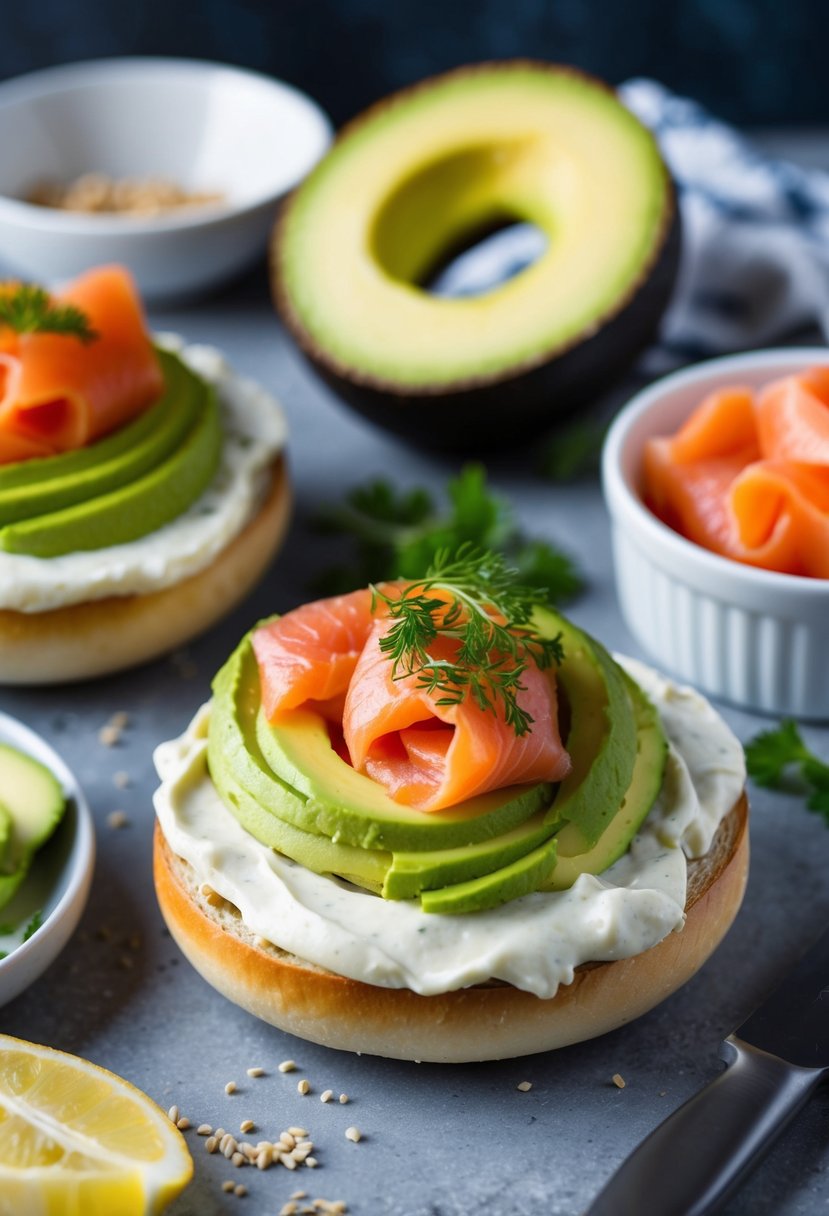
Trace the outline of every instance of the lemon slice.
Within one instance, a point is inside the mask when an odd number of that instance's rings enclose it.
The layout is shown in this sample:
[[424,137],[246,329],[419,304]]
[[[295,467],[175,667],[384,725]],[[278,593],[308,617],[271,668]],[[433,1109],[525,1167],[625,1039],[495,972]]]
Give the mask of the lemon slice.
[[193,1164],[183,1136],[148,1096],[119,1077],[83,1059],[0,1034],[0,1216],[143,1216],[158,1213],[183,1189],[192,1176]]

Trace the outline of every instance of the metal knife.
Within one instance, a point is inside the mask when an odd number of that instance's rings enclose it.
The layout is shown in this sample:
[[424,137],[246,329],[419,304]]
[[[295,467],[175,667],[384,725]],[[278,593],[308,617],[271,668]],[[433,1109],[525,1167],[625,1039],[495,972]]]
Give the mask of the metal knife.
[[829,935],[827,931],[761,1006],[721,1046],[727,1069],[662,1123],[620,1167],[585,1216],[707,1216],[720,1208],[822,1081],[829,1077]]

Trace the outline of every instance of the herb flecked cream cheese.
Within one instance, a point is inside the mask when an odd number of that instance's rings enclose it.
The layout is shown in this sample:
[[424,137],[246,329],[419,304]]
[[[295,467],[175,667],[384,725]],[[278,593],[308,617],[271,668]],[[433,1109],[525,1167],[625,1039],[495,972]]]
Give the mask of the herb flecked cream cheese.
[[0,551],[0,608],[30,613],[43,612],[91,600],[157,591],[181,581],[208,567],[254,515],[267,485],[267,470],[287,439],[285,418],[275,399],[256,383],[233,372],[217,349],[202,345],[187,345],[172,335],[157,339],[160,346],[177,354],[200,378],[216,387],[222,413],[223,439],[220,468],[207,491],[185,512],[156,531],[131,542],[97,550],[73,552],[46,559]]
[[209,706],[203,706],[183,736],[156,749],[155,761],[162,783],[153,799],[161,828],[172,850],[192,865],[197,883],[206,883],[238,908],[247,929],[299,957],[347,977],[389,988],[407,988],[424,995],[446,992],[496,978],[547,999],[572,979],[575,968],[585,962],[623,959],[638,954],[683,926],[687,876],[686,857],[702,856],[708,850],[718,826],[739,797],[746,778],[742,747],[716,712],[698,693],[673,683],[633,659],[619,660],[657,706],[670,744],[666,775],[659,797],[627,853],[601,876],[582,874],[569,891],[530,894],[495,909],[456,916],[427,914],[416,901],[387,901],[329,877],[317,875],[254,840],[225,808],[209,778],[205,757]]

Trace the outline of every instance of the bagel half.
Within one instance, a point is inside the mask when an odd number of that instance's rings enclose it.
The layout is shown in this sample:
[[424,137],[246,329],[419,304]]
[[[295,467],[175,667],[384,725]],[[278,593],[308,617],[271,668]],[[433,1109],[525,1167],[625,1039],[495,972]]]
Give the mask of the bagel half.
[[747,800],[743,793],[720,826],[707,855],[689,863],[685,927],[641,954],[621,961],[585,964],[577,969],[573,983],[560,987],[553,999],[543,999],[499,981],[430,997],[407,990],[378,987],[337,975],[269,944],[249,932],[234,906],[202,892],[189,865],[171,851],[159,827],[155,825],[154,872],[158,901],[169,930],[188,960],[215,989],[253,1014],[276,1027],[325,1046],[401,1059],[452,1063],[516,1057],[553,1049],[601,1035],[643,1014],[677,990],[699,969],[723,938],[741,905],[748,872]]
[[208,629],[245,597],[261,577],[280,546],[289,522],[292,496],[285,460],[280,454],[271,465],[268,484],[258,511],[208,566],[193,575],[159,591],[92,600],[44,612],[30,613],[0,609],[0,684],[51,684],[95,677],[130,668],[171,651]]

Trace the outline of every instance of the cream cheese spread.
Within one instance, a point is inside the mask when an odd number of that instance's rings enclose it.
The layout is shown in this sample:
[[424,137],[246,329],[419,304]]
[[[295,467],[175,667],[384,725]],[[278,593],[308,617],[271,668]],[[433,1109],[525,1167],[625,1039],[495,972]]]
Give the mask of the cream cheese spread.
[[561,984],[568,984],[581,962],[623,959],[640,953],[683,925],[687,874],[686,858],[705,854],[722,819],[739,797],[746,778],[742,746],[708,702],[693,690],[677,686],[640,662],[618,658],[659,709],[670,747],[666,775],[660,795],[627,853],[601,876],[581,875],[570,891],[530,894],[495,909],[457,916],[426,914],[417,901],[389,901],[310,871],[254,840],[225,808],[209,778],[205,754],[210,705],[203,706],[183,736],[156,749],[155,762],[162,783],[154,798],[157,817],[171,849],[193,866],[197,883],[206,883],[236,907],[250,931],[304,959],[345,976],[388,988],[405,987],[424,995],[450,991],[495,978],[548,999]]
[[48,559],[0,552],[0,607],[32,614],[101,598],[151,592],[170,586],[205,569],[242,529],[258,507],[267,482],[267,469],[286,441],[286,422],[280,406],[260,385],[233,372],[217,349],[201,345],[186,345],[172,334],[158,337],[158,344],[178,355],[194,372],[216,387],[221,407],[224,435],[220,469],[207,491],[184,513],[160,529],[134,541],[104,549],[74,552]]

